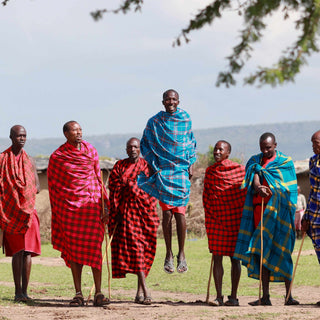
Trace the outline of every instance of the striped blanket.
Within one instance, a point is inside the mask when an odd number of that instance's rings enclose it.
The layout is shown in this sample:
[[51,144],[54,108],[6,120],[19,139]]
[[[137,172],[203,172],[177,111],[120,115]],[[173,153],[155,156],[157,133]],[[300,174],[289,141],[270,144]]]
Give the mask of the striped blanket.
[[307,204],[307,208],[303,217],[302,220],[306,220],[309,221],[309,228],[307,231],[308,236],[310,237],[313,243],[318,260],[320,264],[320,155],[317,154],[310,158],[309,165],[310,188],[310,192]]
[[210,252],[217,255],[233,256],[239,230],[246,191],[246,189],[239,189],[245,176],[245,167],[226,158],[224,161],[218,162],[207,168],[204,181],[203,200],[203,204],[205,212],[205,223],[208,239],[208,244]]
[[104,238],[104,226],[101,220],[102,207],[101,198],[101,179],[98,154],[95,148],[85,141],[81,142],[81,150],[79,150],[67,142],[58,148],[50,157],[47,174],[52,214],[52,241],[53,247],[61,252],[61,256],[65,260],[66,265],[70,267],[70,261],[100,269],[102,262],[101,246]]
[[2,153],[0,155],[0,229],[4,230],[5,232],[19,234],[25,234],[30,225],[31,224],[35,206],[36,192],[37,192],[33,164],[23,148],[18,162],[10,147]]
[[154,260],[156,250],[157,232],[159,221],[156,210],[156,206],[157,200],[146,193],[137,186],[137,176],[140,172],[144,172],[148,174],[148,164],[142,157],[137,163],[133,163],[126,159],[118,161],[115,165],[109,178],[110,200],[109,234],[112,234],[115,226],[116,220],[120,219],[111,244],[112,252],[112,274],[113,278],[123,278],[128,273],[136,274],[143,271],[146,277],[150,270]]
[[234,255],[235,258],[242,260],[242,264],[247,267],[249,277],[259,279],[259,272],[261,249],[261,237],[260,239],[261,221],[256,229],[254,228],[253,213],[253,193],[254,195],[253,180],[254,174],[257,173],[266,180],[269,186],[272,191],[272,195],[269,201],[265,206],[263,217],[263,265],[270,270],[270,281],[280,282],[286,279],[291,279],[293,265],[291,255],[294,247],[295,239],[294,218],[297,199],[297,184],[294,166],[291,159],[278,151],[275,160],[271,162],[264,169],[261,165],[262,154],[251,157],[246,166],[246,175],[242,186],[248,189],[246,198],[238,237]]
[[191,119],[188,113],[178,107],[176,112],[172,114],[162,111],[157,114],[149,120],[143,134],[141,142],[141,151],[144,158],[149,164],[155,172],[150,178],[142,173],[138,179],[138,183],[139,187],[162,202],[177,207],[186,206],[189,200],[190,188],[190,183],[188,171],[189,167],[196,161],[196,142],[193,135]]

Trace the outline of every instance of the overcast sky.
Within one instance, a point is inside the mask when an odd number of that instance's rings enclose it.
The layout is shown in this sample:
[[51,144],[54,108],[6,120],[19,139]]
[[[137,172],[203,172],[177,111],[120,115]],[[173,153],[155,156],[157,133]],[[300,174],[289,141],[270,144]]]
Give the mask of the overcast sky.
[[[191,43],[173,49],[172,42],[193,15],[209,1],[201,0],[174,0],[146,1],[141,13],[107,14],[101,22],[94,22],[89,13],[98,8],[115,8],[121,1],[32,0],[18,1],[11,0],[5,7],[0,6],[0,137],[7,137],[10,127],[15,124],[24,124],[30,138],[62,137],[62,125],[69,120],[77,120],[82,126],[85,135],[124,133],[141,133],[149,117],[162,109],[162,92],[169,88],[175,88],[180,94],[180,106],[192,115],[194,129],[263,123],[288,122],[319,119],[319,82],[320,54],[314,55],[293,84],[289,84],[274,89],[267,87],[260,89],[250,86],[243,86],[240,77],[237,87],[229,89],[214,86],[218,73],[226,67],[225,57],[230,54],[232,47],[239,41],[238,32],[242,27],[240,17],[234,12],[229,12],[222,19],[201,31],[190,33]],[[251,62],[244,71],[243,76],[258,65],[265,66],[276,61],[277,56],[290,44],[297,32],[290,21],[283,22],[280,13],[271,19],[263,41],[257,45]]]

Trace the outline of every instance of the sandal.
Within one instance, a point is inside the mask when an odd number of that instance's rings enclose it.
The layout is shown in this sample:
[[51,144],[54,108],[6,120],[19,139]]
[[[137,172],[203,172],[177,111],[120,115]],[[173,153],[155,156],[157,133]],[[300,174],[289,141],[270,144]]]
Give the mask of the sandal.
[[164,271],[169,274],[175,273],[174,272],[174,268],[173,259],[165,259],[164,266]]
[[106,305],[110,303],[110,300],[104,296],[101,292],[97,293],[96,292],[94,299],[93,305],[99,307],[105,306]]
[[266,306],[270,306],[272,305],[270,300],[270,296],[268,294],[266,297],[262,297],[260,302],[259,299],[255,301],[247,303],[250,305],[253,306],[260,306],[258,305]]
[[143,301],[142,304],[145,305],[151,305],[152,301],[152,300],[151,296],[146,296]]
[[228,300],[223,304],[226,306],[239,306],[239,300],[235,298],[233,298],[230,296],[228,296]]
[[22,294],[26,299],[27,301],[31,301],[34,300],[30,297],[29,297],[27,293],[22,293]]
[[144,301],[144,296],[142,295],[136,295],[134,302],[138,304],[142,304]]
[[180,273],[184,273],[188,271],[187,262],[186,264],[186,259],[181,259],[181,261],[177,255],[177,272]]
[[285,300],[285,305],[299,305],[300,304],[299,301],[296,300],[291,297],[289,297],[289,298],[286,302]]
[[222,296],[221,298],[217,298],[214,300],[210,302],[209,301],[209,305],[214,306],[223,306],[224,304],[223,299],[224,297]]
[[27,298],[22,294],[17,294],[19,295],[15,295],[14,300],[14,302],[20,303],[21,302],[25,303],[27,302]]
[[77,307],[84,306],[84,299],[81,293],[80,294],[76,294],[70,302],[69,305],[71,307]]

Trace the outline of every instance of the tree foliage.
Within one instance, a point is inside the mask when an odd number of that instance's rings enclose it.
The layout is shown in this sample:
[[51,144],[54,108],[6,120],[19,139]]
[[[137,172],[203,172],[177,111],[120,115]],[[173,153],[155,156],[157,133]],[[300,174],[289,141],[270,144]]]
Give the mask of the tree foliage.
[[[189,34],[193,31],[198,30],[207,25],[211,25],[216,20],[222,17],[225,12],[229,10],[236,10],[243,19],[244,28],[240,31],[240,42],[232,48],[232,53],[227,57],[228,65],[227,70],[219,73],[216,84],[217,86],[224,85],[228,87],[236,84],[235,75],[239,74],[251,56],[254,44],[262,39],[263,33],[267,26],[264,21],[269,16],[281,10],[284,21],[292,15],[298,16],[295,25],[297,31],[297,35],[296,39],[291,46],[286,49],[273,66],[269,67],[259,67],[255,72],[244,78],[244,83],[252,85],[257,84],[258,86],[267,85],[275,86],[289,82],[293,82],[296,76],[300,71],[302,66],[307,63],[307,57],[313,53],[319,51],[317,43],[319,33],[320,17],[320,0],[219,0],[215,0],[200,10],[174,40],[173,45],[179,46],[190,41]],[[123,0],[118,8],[112,10],[106,9],[101,9],[91,12],[91,16],[97,21],[103,18],[105,13],[126,13],[129,11],[141,11],[143,4],[143,0]],[[1,0],[4,7],[10,0]]]
[[[219,18],[228,10],[236,10],[243,18],[244,27],[240,32],[240,41],[237,45],[233,47],[232,53],[227,57],[228,63],[228,69],[219,73],[216,85],[219,86],[223,84],[227,87],[236,84],[235,75],[240,73],[240,72],[250,58],[253,51],[253,44],[261,40],[264,30],[267,26],[264,20],[276,12],[282,10],[284,20],[288,19],[290,15],[297,14],[298,18],[295,22],[297,33],[296,41],[289,47],[284,52],[277,62],[271,67],[259,67],[255,72],[244,78],[244,84],[270,85],[274,86],[288,82],[293,82],[296,76],[300,71],[301,67],[307,63],[307,57],[313,53],[319,51],[317,43],[317,37],[319,32],[320,14],[320,0],[240,0],[236,1],[228,0],[214,0],[205,7],[201,9],[181,32],[174,41],[173,46],[180,46],[183,42],[187,43],[190,41],[189,34],[193,31],[200,29],[207,25],[209,25]],[[101,19],[105,13],[110,12],[117,13],[121,12],[126,13],[131,10],[140,11],[143,4],[143,0],[125,0],[117,9],[113,10],[101,9],[91,13],[92,17],[96,20]]]

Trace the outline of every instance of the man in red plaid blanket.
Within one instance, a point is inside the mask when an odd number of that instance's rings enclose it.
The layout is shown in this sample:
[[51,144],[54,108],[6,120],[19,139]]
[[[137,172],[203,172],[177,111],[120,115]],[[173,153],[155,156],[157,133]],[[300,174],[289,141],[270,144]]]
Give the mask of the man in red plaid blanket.
[[[241,273],[241,266],[238,260],[233,259],[233,255],[236,243],[241,220],[242,212],[246,193],[245,189],[239,190],[245,175],[245,167],[228,159],[231,152],[231,146],[227,141],[221,140],[215,144],[213,154],[216,162],[211,166],[207,168],[204,181],[203,202],[205,213],[205,222],[208,239],[208,245],[214,261],[213,272],[217,296],[212,303],[216,306],[226,305],[229,306],[238,306],[239,304],[237,297],[237,290]],[[232,289],[231,294],[226,302],[223,302],[222,287],[222,281],[224,272],[222,262],[223,256],[230,256],[231,260],[231,273]]]
[[148,164],[144,159],[140,158],[140,140],[136,138],[131,138],[127,143],[126,150],[129,158],[118,161],[115,165],[109,179],[110,201],[109,231],[112,235],[114,229],[116,228],[113,241],[111,245],[112,249],[112,272],[113,278],[124,278],[128,272],[138,275],[138,287],[136,295],[135,302],[148,305],[151,304],[151,297],[146,286],[145,280],[150,270],[154,260],[156,250],[157,230],[159,223],[159,219],[156,210],[157,199],[149,195],[137,186],[137,176],[142,172],[149,177],[149,169]]
[[[104,222],[107,218],[107,206],[105,206],[106,213],[102,213],[102,205],[101,178],[98,154],[94,147],[82,139],[82,128],[76,121],[69,121],[62,128],[67,141],[54,152],[50,157],[47,174],[52,214],[52,242],[54,249],[59,250],[67,266],[71,268],[76,293],[69,306],[77,307],[85,305],[81,289],[81,277],[83,265],[91,266],[96,290],[94,301],[94,306],[102,306],[110,302],[101,292],[101,279],[102,257],[101,247],[104,237]],[[106,195],[105,189],[102,194]]]
[[[26,139],[26,129],[20,125],[16,125],[11,128],[10,135],[12,142],[12,146],[0,154],[0,234],[3,230],[3,243],[6,256],[12,256],[12,268],[15,287],[15,296],[14,300],[17,302],[26,302],[32,299],[27,295],[27,290],[32,264],[31,257],[39,255],[41,251],[39,224],[39,220],[35,208],[36,193],[40,192],[40,185],[34,161],[27,154],[23,149]],[[0,239],[0,248],[2,245],[2,239]]]

